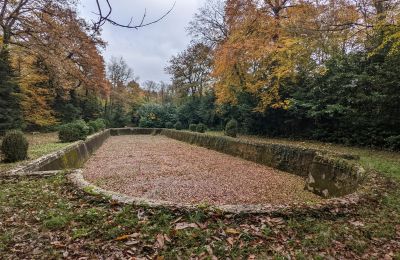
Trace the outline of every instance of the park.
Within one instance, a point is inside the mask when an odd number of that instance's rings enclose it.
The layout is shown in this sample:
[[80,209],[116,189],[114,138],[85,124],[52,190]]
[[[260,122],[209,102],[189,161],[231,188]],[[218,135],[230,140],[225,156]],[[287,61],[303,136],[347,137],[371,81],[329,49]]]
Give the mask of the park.
[[[0,259],[332,259],[400,259],[400,3],[396,1],[340,1],[196,0],[171,2],[149,1],[144,12],[141,1],[49,0],[2,0],[0,4]],[[126,36],[132,43],[127,47],[123,44]],[[166,62],[159,65],[152,55]],[[178,39],[182,29],[188,36]],[[171,46],[180,40],[183,47]],[[151,17],[150,10],[160,12]],[[125,23],[127,13],[133,17]]]

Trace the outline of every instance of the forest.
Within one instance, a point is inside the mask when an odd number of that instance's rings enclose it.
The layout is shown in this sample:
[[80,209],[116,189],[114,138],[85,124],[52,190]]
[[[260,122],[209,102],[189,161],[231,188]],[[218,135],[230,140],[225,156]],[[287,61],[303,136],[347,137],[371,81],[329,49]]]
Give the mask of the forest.
[[[242,259],[375,259],[400,260],[400,0],[177,0],[169,6],[165,0],[122,1],[102,0],[0,0],[0,259],[191,259],[195,260]],[[128,33],[144,39],[147,54],[143,55],[140,45],[118,45],[122,53],[129,46],[132,53],[112,56],[108,25],[123,39]],[[143,66],[144,77],[151,62],[151,79],[142,80],[137,67],[132,65],[137,59]],[[137,15],[144,3],[151,10],[162,10],[160,16]],[[160,69],[169,80],[159,81],[156,61],[165,60]],[[89,3],[92,17],[82,14],[81,2]],[[183,25],[188,38],[182,49],[172,47],[183,39]],[[158,36],[153,38],[141,33],[143,28]]]
[[293,0],[207,0],[194,16],[186,30],[193,39],[186,49],[171,58],[165,70],[171,77],[171,83],[149,81],[141,83],[122,57],[115,57],[106,63],[101,52],[107,45],[101,38],[101,31],[78,16],[75,1],[65,0],[52,1],[32,0],[28,1],[5,1],[0,12],[0,86],[0,132],[18,128],[27,131],[52,131],[64,124],[83,119],[87,122],[101,118],[109,127],[139,126],[144,127],[172,127],[178,122],[184,128],[200,123],[213,130],[222,130],[230,119],[238,121],[240,133],[276,137],[317,140],[351,145],[375,147],[400,150],[400,23],[399,1],[393,0],[301,1]]

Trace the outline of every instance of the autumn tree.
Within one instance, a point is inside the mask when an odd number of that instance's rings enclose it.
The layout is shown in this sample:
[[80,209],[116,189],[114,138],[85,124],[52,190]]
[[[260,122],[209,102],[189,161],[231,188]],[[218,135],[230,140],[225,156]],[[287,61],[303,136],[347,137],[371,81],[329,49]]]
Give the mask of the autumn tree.
[[51,108],[54,101],[55,93],[54,89],[49,84],[49,77],[47,74],[46,67],[42,60],[35,56],[27,53],[22,49],[19,48],[18,50],[14,49],[13,61],[17,76],[21,94],[21,107],[23,114],[24,120],[28,127],[34,126],[41,127],[45,127],[54,125],[58,122],[55,111]]

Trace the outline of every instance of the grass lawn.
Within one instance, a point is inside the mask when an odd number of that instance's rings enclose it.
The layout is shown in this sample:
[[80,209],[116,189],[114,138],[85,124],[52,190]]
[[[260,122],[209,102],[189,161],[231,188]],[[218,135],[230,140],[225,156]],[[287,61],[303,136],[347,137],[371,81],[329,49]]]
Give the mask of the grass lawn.
[[0,172],[6,171],[11,169],[19,164],[28,162],[30,160],[36,159],[42,156],[58,150],[68,145],[70,143],[61,143],[58,138],[58,134],[55,132],[51,133],[47,133],[31,134],[27,133],[26,136],[28,140],[29,144],[28,157],[30,158],[27,160],[22,162],[12,163],[4,163],[0,162]]
[[[329,211],[317,215],[275,216],[256,215],[251,216],[231,215],[224,215],[217,212],[207,212],[200,210],[188,212],[166,209],[150,209],[144,206],[120,206],[95,196],[86,195],[75,190],[68,182],[65,176],[61,175],[44,179],[0,180],[0,259],[23,258],[73,258],[85,257],[90,259],[111,257],[119,259],[128,259],[133,256],[146,256],[153,259],[217,259],[267,259],[323,259],[331,257],[346,259],[400,259],[400,198],[399,179],[388,185],[386,190],[381,196],[373,197],[366,203],[343,212]],[[389,176],[399,177],[399,154],[341,147],[360,155],[363,165],[371,170],[380,171]]]

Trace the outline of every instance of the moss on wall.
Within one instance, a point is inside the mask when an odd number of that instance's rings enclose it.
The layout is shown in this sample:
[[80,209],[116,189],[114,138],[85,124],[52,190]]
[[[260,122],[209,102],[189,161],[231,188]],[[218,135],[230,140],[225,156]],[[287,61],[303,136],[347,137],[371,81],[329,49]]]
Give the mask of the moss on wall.
[[305,178],[305,188],[310,191],[327,198],[346,195],[354,192],[365,177],[365,172],[362,167],[358,165],[354,157],[343,154],[330,154],[317,150],[285,145],[279,144],[265,144],[242,141],[234,138],[222,136],[213,136],[205,134],[167,129],[127,128],[113,129],[104,131],[89,138],[84,142],[80,142],[64,150],[62,153],[55,156],[51,156],[38,165],[36,170],[43,171],[56,170],[68,168],[79,168],[103,143],[110,135],[152,135],[161,134],[174,139],[214,150],[269,166],[281,170],[301,176]]
[[237,139],[223,136],[212,136],[204,134],[165,129],[160,133],[171,138],[204,147],[252,161],[307,178],[305,188],[310,191],[327,198],[341,196],[349,194],[355,191],[364,179],[365,175],[363,168],[356,163],[356,157],[345,154],[331,154],[317,150],[278,144],[264,144],[241,141]]
[[49,157],[38,165],[35,170],[40,171],[46,171],[66,169],[71,169],[80,168],[83,164],[104,142],[110,135],[110,130],[106,130],[90,137],[86,141],[82,141],[77,143],[65,149],[53,156]]

